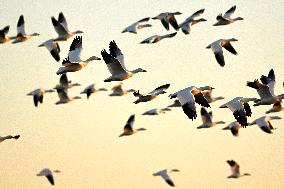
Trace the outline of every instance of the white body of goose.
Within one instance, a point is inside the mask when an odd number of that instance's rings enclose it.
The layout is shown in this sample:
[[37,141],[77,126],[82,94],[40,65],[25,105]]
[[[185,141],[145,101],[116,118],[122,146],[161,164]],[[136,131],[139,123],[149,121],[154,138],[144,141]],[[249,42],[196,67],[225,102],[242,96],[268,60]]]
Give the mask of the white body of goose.
[[283,111],[284,109],[284,108],[281,104],[281,102],[276,102],[273,106],[272,108],[267,111],[266,110],[266,114],[277,112]]
[[35,90],[27,94],[27,95],[32,96],[33,96],[33,99],[35,107],[38,107],[38,102],[43,103],[43,98],[45,93],[50,93],[55,91],[51,89],[47,90],[40,88],[39,89],[35,89]]
[[87,99],[90,99],[88,98],[92,95],[91,94],[101,91],[107,91],[107,89],[105,88],[98,88],[97,89],[96,84],[91,84],[85,88],[81,93],[81,94],[85,94],[87,95]]
[[152,91],[147,94],[140,94],[138,89],[138,91],[133,93],[134,96],[139,98],[133,103],[137,104],[141,102],[147,102],[152,100],[156,98],[158,95],[166,93],[165,89],[166,91],[169,88],[170,84],[166,84],[164,85],[163,85],[159,87],[158,87]]
[[153,173],[153,176],[161,176],[169,186],[175,187],[175,185],[172,179],[170,178],[169,173],[174,172],[181,172],[177,169],[173,169],[169,170],[165,169],[160,171],[159,171],[155,173]]
[[149,24],[141,24],[148,21],[149,21],[150,17],[146,17],[148,18],[144,18],[136,22],[125,28],[122,32],[123,33],[127,32],[137,34],[137,31],[143,28],[150,27],[153,25]]
[[17,25],[17,35],[15,39],[12,43],[16,43],[23,42],[33,37],[34,36],[39,36],[39,34],[37,33],[30,34],[26,34],[25,29],[25,24],[24,17],[22,14],[19,18]]
[[166,111],[171,111],[171,109],[169,108],[160,108],[162,109],[158,108],[154,108],[152,109],[147,111],[142,114],[143,115],[157,115],[166,113]]
[[183,33],[187,35],[190,34],[191,30],[191,27],[196,24],[200,22],[202,22],[207,21],[207,20],[203,18],[199,19],[195,19],[198,17],[202,14],[204,13],[205,9],[200,9],[189,17],[183,22],[179,25],[179,28],[181,28]]
[[135,91],[134,89],[124,90],[123,91],[122,84],[124,83],[120,83],[116,85],[110,90],[114,91],[108,96],[122,96],[131,92],[135,92]]
[[206,48],[209,49],[211,48],[219,65],[223,67],[225,66],[225,61],[222,48],[223,47],[228,51],[233,54],[236,55],[238,54],[234,48],[231,44],[231,42],[238,41],[237,39],[233,38],[229,39],[220,39],[208,45]]
[[135,115],[133,115],[135,114],[131,115],[127,121],[126,125],[125,125],[123,130],[124,130],[122,134],[120,135],[119,136],[119,137],[132,135],[137,132],[139,131],[143,131],[147,130],[145,128],[133,129],[133,127],[135,120]]
[[57,87],[59,88],[56,88],[58,95],[59,99],[60,100],[55,103],[56,105],[61,104],[65,104],[70,102],[76,99],[81,99],[81,97],[77,96],[70,98],[68,95],[68,89],[65,89],[61,87]]
[[258,99],[254,98],[249,98],[237,97],[219,107],[222,108],[228,108],[232,111],[235,118],[240,124],[244,127],[248,126],[247,117],[248,116],[250,117],[252,113],[251,110],[251,109],[248,103],[250,101],[255,101]]
[[203,93],[202,95],[203,90],[209,90],[214,88],[208,86],[200,88],[196,88],[195,86],[191,86],[177,92],[170,95],[168,96],[172,99],[173,98],[178,98],[179,101],[182,107],[183,111],[187,116],[187,117],[193,121],[197,116],[195,103],[197,103],[205,107],[210,107],[209,103],[207,101],[203,95]]
[[53,17],[51,17],[52,23],[56,32],[58,35],[59,36],[55,39],[53,40],[58,41],[65,41],[71,37],[76,34],[80,34],[84,32],[79,30],[72,32],[69,31],[66,19],[62,12],[60,12],[57,20]]
[[266,76],[262,75],[260,79],[262,83],[260,83],[257,79],[252,82],[247,81],[247,86],[248,86],[257,90],[258,95],[260,96],[260,100],[257,101],[254,105],[254,106],[265,105],[270,105],[281,101],[281,98],[284,98],[283,95],[276,96],[274,92],[275,84],[275,76],[274,71],[272,68],[269,72],[268,76]]
[[242,125],[240,124],[236,121],[235,121],[233,122],[232,122],[227,126],[222,129],[225,130],[230,130],[233,136],[237,137],[238,135],[239,137],[239,129],[242,128]]
[[0,43],[5,43],[11,40],[11,38],[7,36],[7,35],[9,31],[10,26],[8,26],[10,25],[6,26],[1,30],[0,31]]
[[101,54],[106,64],[111,75],[110,77],[104,80],[105,82],[118,81],[122,81],[127,79],[140,72],[146,72],[146,70],[139,68],[132,71],[127,70],[127,69],[125,66],[124,60],[124,56],[121,51],[116,44],[115,41],[111,41],[109,44],[109,48],[110,54],[106,52],[106,50],[101,51]]
[[56,74],[63,74],[69,72],[75,72],[80,70],[87,66],[91,61],[95,60],[99,60],[101,59],[95,56],[92,56],[86,60],[84,62],[81,58],[81,54],[83,49],[82,46],[82,36],[78,36],[76,37],[75,37],[70,47],[69,53],[68,54],[68,58],[64,59],[62,63],[63,67],[60,67]]
[[202,125],[197,127],[197,129],[208,128],[214,127],[215,125],[220,124],[225,124],[225,122],[223,121],[212,122],[214,121],[212,120],[213,116],[212,111],[208,112],[207,111],[206,109],[202,107],[201,110],[201,116],[203,124]]
[[163,39],[167,38],[171,38],[175,36],[177,33],[178,32],[174,32],[174,33],[163,35],[154,35],[145,39],[139,43],[142,44],[151,44],[156,43],[162,40]]
[[60,61],[60,48],[58,42],[57,42],[52,39],[50,39],[48,40],[38,46],[41,47],[46,47],[46,48],[52,56],[57,62]]
[[45,176],[48,180],[50,183],[50,184],[55,185],[54,180],[54,178],[52,172],[49,168],[45,168],[41,170],[37,175],[38,176]]
[[227,25],[236,22],[234,21],[243,20],[243,18],[241,17],[231,18],[231,15],[235,12],[236,8],[236,6],[231,7],[227,12],[226,10],[226,13],[224,15],[220,14],[216,17],[217,23],[216,22],[213,26]]
[[250,176],[250,174],[248,173],[241,174],[240,171],[240,167],[238,163],[233,160],[227,160],[227,162],[229,165],[231,169],[232,175],[231,175],[226,178],[239,178],[243,176]]
[[177,22],[175,18],[175,15],[180,15],[183,13],[177,12],[172,12],[174,13],[168,12],[163,12],[165,13],[161,13],[157,16],[152,18],[152,19],[156,19],[160,20],[162,24],[166,30],[169,30],[169,25],[173,25],[172,26],[175,30],[179,30],[179,27]]
[[20,135],[14,135],[16,136],[9,135],[7,136],[3,136],[5,137],[0,136],[0,143],[6,140],[11,139],[15,139],[16,140],[20,138]]
[[274,128],[273,127],[270,121],[271,120],[278,119],[282,119],[281,117],[277,116],[262,116],[251,123],[248,125],[252,125],[257,124],[261,130],[265,132],[266,133],[272,134],[271,133],[273,132],[270,130],[276,129]]

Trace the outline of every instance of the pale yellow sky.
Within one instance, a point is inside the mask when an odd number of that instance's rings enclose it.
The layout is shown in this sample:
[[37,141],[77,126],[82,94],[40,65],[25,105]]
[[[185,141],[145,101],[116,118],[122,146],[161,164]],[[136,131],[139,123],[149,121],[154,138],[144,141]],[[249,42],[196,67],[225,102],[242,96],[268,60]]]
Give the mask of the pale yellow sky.
[[[159,178],[153,177],[152,173],[165,168],[178,168],[182,172],[171,175],[178,188],[283,188],[284,184],[283,146],[284,142],[284,120],[271,122],[277,128],[272,135],[267,135],[258,128],[254,127],[241,130],[238,138],[232,137],[230,132],[221,131],[222,125],[208,130],[196,130],[201,121],[198,104],[198,118],[194,121],[188,120],[180,108],[156,117],[142,117],[141,113],[155,107],[164,107],[173,102],[168,98],[168,94],[191,85],[199,86],[208,85],[215,87],[214,96],[226,96],[226,100],[211,104],[215,120],[233,121],[231,111],[217,108],[235,96],[257,97],[257,93],[246,86],[246,82],[258,78],[273,68],[276,75],[276,94],[284,93],[282,83],[284,79],[283,54],[284,42],[283,38],[284,28],[283,16],[284,2],[279,0],[273,1],[195,1],[191,2],[183,0],[167,1],[141,1],[124,0],[119,2],[90,0],[86,1],[11,1],[1,0],[0,5],[0,27],[10,25],[9,35],[16,35],[16,24],[20,14],[24,14],[27,33],[39,32],[41,35],[22,44],[6,44],[0,45],[2,59],[0,73],[0,105],[2,109],[0,116],[1,125],[0,136],[11,134],[21,134],[19,141],[6,141],[0,144],[1,157],[0,187],[9,189],[32,188],[50,188],[48,181],[35,176],[38,171],[45,167],[59,169],[63,172],[55,175],[55,188],[123,188],[127,189],[164,188],[169,187]],[[25,94],[36,88],[53,88],[57,83],[59,78],[55,73],[61,64],[54,61],[45,49],[36,47],[42,42],[56,36],[50,17],[57,16],[60,11],[64,13],[71,31],[79,29],[84,31],[83,38],[83,59],[93,55],[99,56],[102,49],[107,48],[110,41],[115,40],[125,57],[126,66],[131,70],[140,67],[146,69],[148,73],[141,73],[123,82],[125,88],[134,88],[146,93],[160,85],[171,83],[168,93],[150,102],[136,105],[132,103],[136,98],[131,95],[111,99],[106,91],[92,95],[89,101],[84,98],[62,106],[54,105],[58,98],[56,93],[46,95],[43,103],[37,109],[33,105],[32,98]],[[137,43],[152,35],[167,33],[159,21],[149,20],[153,27],[144,29],[137,35],[119,33],[128,25],[144,17],[153,17],[164,11],[179,11],[184,13],[176,18],[180,22],[201,8],[205,8],[204,18],[208,20],[193,27],[191,34],[186,36],[179,32],[175,38],[165,40],[153,45],[141,45]],[[104,83],[103,80],[110,76],[104,61],[95,61],[83,70],[67,75],[72,81],[82,83],[82,87],[70,89],[70,96],[76,96],[86,86],[94,82],[109,89],[117,83]],[[226,66],[222,68],[218,65],[212,52],[204,48],[216,39],[232,37],[240,40],[233,44],[239,55],[235,56],[225,51]],[[238,5],[234,16],[241,16],[245,20],[223,27],[213,27],[217,14],[226,12],[232,5]],[[117,138],[130,114],[136,114],[135,128],[144,127],[148,130],[126,138]],[[225,161],[232,158],[240,163],[242,171],[251,173],[252,177],[235,180],[225,179],[231,172]],[[249,122],[261,116],[271,106],[252,108],[253,114]],[[61,59],[67,55],[71,40],[61,43]],[[276,115],[284,116],[282,111]]]

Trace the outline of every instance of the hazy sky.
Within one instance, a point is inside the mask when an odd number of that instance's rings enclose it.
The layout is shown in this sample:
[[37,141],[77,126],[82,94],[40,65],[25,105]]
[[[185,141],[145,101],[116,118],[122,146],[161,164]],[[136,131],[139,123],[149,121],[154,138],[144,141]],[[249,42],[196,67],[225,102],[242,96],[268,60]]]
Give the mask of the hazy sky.
[[[168,186],[159,178],[152,177],[152,173],[164,168],[179,168],[181,172],[172,175],[177,187],[183,188],[283,188],[284,184],[283,146],[284,142],[283,120],[271,122],[277,128],[273,135],[267,135],[258,128],[241,129],[239,138],[233,138],[229,132],[222,131],[221,126],[207,130],[198,131],[195,127],[201,124],[198,104],[198,118],[194,121],[188,120],[180,108],[156,117],[142,117],[141,113],[155,107],[163,108],[173,102],[166,96],[171,93],[191,85],[199,86],[210,85],[216,88],[213,94],[217,96],[223,96],[227,99],[211,104],[215,120],[233,121],[233,116],[229,110],[217,108],[222,104],[237,96],[250,97],[257,97],[256,91],[246,86],[246,81],[252,81],[273,68],[276,75],[276,94],[284,93],[282,85],[284,78],[283,54],[284,44],[283,36],[284,30],[284,1],[253,1],[188,1],[184,0],[160,1],[135,1],[131,0],[113,1],[88,0],[84,1],[15,1],[0,0],[0,28],[10,24],[9,35],[15,35],[18,18],[22,13],[25,18],[27,33],[39,32],[41,35],[21,44],[14,45],[9,43],[0,45],[2,59],[0,73],[0,105],[2,109],[0,116],[1,123],[0,136],[8,134],[21,134],[19,141],[6,141],[0,144],[1,161],[0,182],[1,188],[49,188],[48,181],[34,175],[42,168],[61,169],[62,173],[55,175],[56,188],[124,188],[128,189],[163,188]],[[38,108],[34,107],[32,97],[26,96],[28,92],[40,87],[48,89],[56,85],[59,78],[55,73],[61,64],[54,61],[46,49],[36,47],[42,42],[56,36],[50,17],[57,17],[60,10],[65,14],[70,31],[83,30],[83,59],[93,55],[101,56],[100,51],[106,48],[111,40],[115,40],[125,57],[126,66],[131,70],[140,67],[147,70],[147,73],[140,73],[124,82],[124,87],[139,89],[141,93],[146,93],[163,84],[171,83],[168,94],[162,95],[153,101],[136,105],[132,103],[136,98],[131,95],[115,98],[108,97],[109,92],[103,92],[92,95],[89,100],[83,99],[65,105],[55,106],[58,97],[56,93],[47,94]],[[203,17],[208,21],[195,25],[188,37],[179,31],[175,38],[167,39],[153,45],[142,45],[138,43],[150,35],[174,32],[172,28],[167,32],[158,20],[149,20],[153,27],[144,29],[137,35],[121,32],[125,27],[142,18],[155,16],[164,11],[179,11],[184,14],[176,17],[180,23],[193,13],[202,8],[206,8]],[[102,81],[110,75],[104,61],[95,61],[79,72],[67,74],[70,79],[83,85],[69,90],[70,96],[76,96],[88,85],[94,82],[101,87],[110,88],[117,83],[106,83]],[[218,65],[212,52],[204,47],[217,39],[233,37],[240,40],[232,44],[240,55],[235,56],[224,50],[226,65],[223,69]],[[232,5],[238,5],[234,16],[242,16],[244,20],[224,27],[213,27],[217,14],[226,12]],[[124,138],[117,138],[130,114],[137,114],[135,127],[145,127],[148,131]],[[232,158],[239,162],[243,171],[252,173],[251,177],[232,181],[225,178],[231,173],[225,161]],[[250,122],[262,115],[271,106],[252,108],[253,114]],[[72,39],[61,44],[61,58],[66,58]],[[282,111],[276,115],[284,116]]]

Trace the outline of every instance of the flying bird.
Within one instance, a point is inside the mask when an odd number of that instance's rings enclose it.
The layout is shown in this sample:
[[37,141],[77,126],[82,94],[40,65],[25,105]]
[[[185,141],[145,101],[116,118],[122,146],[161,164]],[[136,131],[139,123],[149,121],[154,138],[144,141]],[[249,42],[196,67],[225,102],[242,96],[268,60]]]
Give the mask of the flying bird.
[[120,135],[119,136],[119,137],[132,135],[137,132],[139,131],[143,131],[147,130],[145,128],[133,129],[133,127],[135,120],[135,115],[133,115],[135,114],[131,115],[127,121],[126,125],[125,125],[123,130],[124,130],[122,134]]
[[231,44],[231,42],[238,41],[237,39],[233,38],[229,39],[220,39],[208,45],[206,48],[209,49],[211,48],[219,65],[222,67],[226,66],[225,65],[225,63],[222,47],[224,48],[231,53],[235,55],[237,55],[238,54],[234,48]]
[[152,109],[147,111],[142,114],[143,115],[158,115],[163,113],[163,114],[167,112],[165,111],[171,111],[171,109],[169,108],[154,108]]
[[84,32],[80,30],[79,30],[72,32],[69,31],[66,19],[62,12],[60,12],[58,18],[58,20],[55,19],[55,17],[51,17],[52,23],[55,30],[58,35],[59,36],[55,39],[53,40],[58,41],[65,41],[72,37],[72,36],[76,34],[80,34]]
[[263,116],[255,120],[251,123],[248,125],[252,125],[257,124],[261,130],[265,132],[265,133],[272,134],[272,130],[276,129],[272,126],[272,125],[270,121],[270,120],[281,119],[282,119],[281,117],[277,116]]
[[239,135],[239,129],[244,127],[236,121],[235,121],[233,122],[232,122],[227,126],[222,129],[223,130],[230,130],[233,136],[238,137]]
[[72,98],[68,96],[68,89],[65,89],[61,87],[57,87],[59,88],[56,88],[58,95],[59,99],[60,100],[55,103],[56,105],[61,104],[65,104],[77,99],[81,99],[82,98],[78,96],[72,97]]
[[130,71],[125,67],[124,58],[124,56],[121,51],[118,47],[114,40],[109,43],[109,48],[110,54],[106,52],[106,50],[105,49],[101,51],[101,54],[106,64],[111,75],[110,77],[104,80],[105,82],[118,81],[122,81],[127,79],[140,72],[145,72],[147,71],[141,68],[140,68]]
[[39,89],[36,89],[27,94],[29,96],[33,96],[33,99],[35,107],[38,107],[38,102],[43,103],[43,98],[45,94],[46,93],[50,93],[55,91],[51,89],[46,90],[41,88],[37,88]]
[[212,26],[216,26],[227,25],[233,23],[236,21],[241,20],[245,20],[241,17],[231,18],[231,15],[235,12],[236,8],[236,6],[231,7],[227,12],[226,10],[226,13],[224,15],[220,14],[216,17],[217,23],[216,23]]
[[75,72],[80,70],[87,66],[91,61],[96,60],[102,60],[98,57],[94,56],[92,56],[86,60],[85,61],[81,60],[81,54],[83,49],[82,46],[82,36],[78,36],[74,38],[69,50],[68,57],[64,59],[62,63],[63,67],[60,67],[56,74],[63,74],[69,72]]
[[181,104],[177,98],[175,101],[174,99],[174,102],[168,106],[166,106],[170,108],[175,107],[181,107]]
[[8,25],[6,26],[1,30],[0,31],[0,43],[5,43],[11,40],[11,38],[7,36],[7,35],[9,31],[10,26]]
[[166,84],[161,86],[160,86],[155,89],[147,94],[140,94],[139,90],[134,92],[133,95],[139,98],[133,103],[137,104],[141,102],[147,102],[152,100],[156,98],[158,95],[166,93],[165,89],[166,91],[169,88],[170,84]]
[[245,173],[241,174],[240,171],[240,167],[238,163],[233,160],[227,160],[227,162],[229,165],[231,169],[232,175],[231,175],[226,178],[239,178],[243,176],[250,176],[250,174],[249,173]]
[[208,128],[214,127],[215,125],[220,124],[225,124],[225,122],[224,121],[220,121],[214,122],[212,120],[213,116],[212,111],[208,112],[207,111],[206,109],[202,107],[201,110],[201,116],[203,124],[202,125],[197,127],[197,129]]
[[191,30],[191,27],[196,24],[200,22],[202,22],[207,21],[207,20],[203,18],[197,19],[196,18],[200,16],[200,15],[204,13],[205,9],[201,9],[199,10],[186,19],[185,21],[180,24],[179,23],[179,28],[181,28],[183,33],[187,35],[190,34]]
[[135,91],[134,89],[124,90],[123,91],[122,85],[123,83],[122,82],[118,84],[111,88],[113,89],[110,90],[114,91],[110,94],[108,95],[110,96],[122,96],[131,92],[135,92]]
[[54,89],[60,88],[64,89],[68,89],[73,87],[76,86],[81,86],[81,84],[77,83],[71,83],[73,82],[69,80],[66,73],[64,74],[63,74],[60,76],[59,83]]
[[175,187],[175,185],[173,181],[169,176],[169,173],[176,172],[181,172],[177,169],[173,169],[169,170],[168,169],[164,169],[164,170],[159,171],[155,173],[153,173],[153,176],[160,176],[164,179],[167,184],[173,187]]
[[272,108],[265,112],[267,114],[277,112],[283,111],[284,109],[284,108],[281,104],[281,102],[276,102],[273,106]]
[[39,47],[46,47],[46,48],[55,60],[58,62],[60,61],[60,48],[58,42],[57,42],[52,39],[50,39],[46,41],[38,46]]
[[50,184],[55,185],[54,180],[54,178],[52,172],[49,168],[45,168],[41,170],[37,175],[38,176],[45,176],[48,180],[50,183]]
[[172,26],[176,31],[179,30],[179,26],[176,20],[175,15],[180,15],[183,13],[177,12],[163,12],[165,13],[161,13],[155,17],[151,18],[153,19],[157,19],[160,20],[162,24],[165,28],[167,30],[169,30],[169,24],[172,25]]
[[174,33],[163,35],[154,35],[145,39],[139,43],[142,44],[151,44],[156,43],[162,40],[163,39],[167,38],[171,38],[175,36],[177,33],[178,32],[174,32]]
[[25,29],[25,24],[24,17],[22,14],[19,18],[17,25],[17,35],[15,39],[12,43],[16,43],[23,42],[33,37],[34,36],[38,36],[41,34],[36,33],[28,34],[30,35],[26,34]]
[[4,140],[11,139],[15,139],[16,140],[20,138],[20,135],[14,135],[16,136],[9,135],[7,136],[3,136],[5,137],[0,136],[0,143],[4,141]]
[[127,32],[137,34],[137,31],[142,29],[143,28],[150,27],[153,25],[149,24],[143,24],[141,23],[148,22],[150,18],[151,17],[147,17],[145,18],[144,18],[132,24],[125,28],[122,32],[123,33]]
[[97,88],[95,83],[91,84],[84,89],[80,94],[85,94],[87,95],[87,99],[89,99],[89,97],[92,96],[90,95],[99,91],[107,91],[107,89],[105,88]]
[[195,103],[197,103],[202,106],[206,107],[210,107],[209,103],[207,101],[203,95],[202,92],[205,90],[215,89],[209,86],[198,88],[194,87],[196,86],[191,86],[169,95],[170,98],[178,98],[179,101],[182,107],[183,111],[187,116],[187,117],[193,121],[197,116]]
[[213,97],[212,94],[213,90],[211,89],[212,90],[207,90],[203,91],[203,94],[206,99],[208,102],[209,103],[210,103],[220,100],[224,99],[225,98],[221,96],[215,97]]

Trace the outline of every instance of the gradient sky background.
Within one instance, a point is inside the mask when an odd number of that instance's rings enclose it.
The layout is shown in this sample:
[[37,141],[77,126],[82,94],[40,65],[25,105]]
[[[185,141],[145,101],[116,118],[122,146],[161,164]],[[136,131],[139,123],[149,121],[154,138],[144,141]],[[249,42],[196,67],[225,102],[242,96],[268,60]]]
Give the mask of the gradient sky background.
[[[82,1],[15,1],[0,0],[0,27],[10,25],[9,35],[16,35],[16,24],[20,14],[24,14],[27,33],[39,32],[41,35],[21,44],[4,44],[0,46],[2,59],[0,73],[1,136],[12,134],[21,134],[19,141],[6,141],[0,144],[1,161],[0,182],[1,188],[51,188],[46,179],[35,177],[36,173],[43,168],[59,169],[63,172],[55,175],[55,188],[122,188],[126,189],[169,188],[160,178],[153,177],[152,173],[165,168],[178,168],[182,172],[170,175],[178,188],[283,188],[284,184],[283,144],[284,136],[283,120],[271,122],[277,128],[273,135],[267,135],[255,126],[241,130],[238,138],[233,137],[230,132],[221,131],[221,126],[206,130],[196,130],[201,123],[198,104],[198,118],[194,121],[188,120],[180,108],[175,109],[167,114],[155,117],[140,116],[145,111],[155,107],[163,108],[173,102],[166,96],[171,93],[191,85],[199,86],[210,85],[216,88],[213,94],[217,96],[226,96],[225,100],[213,103],[212,108],[215,120],[233,121],[233,116],[229,110],[217,108],[222,104],[237,96],[250,97],[257,97],[256,91],[245,86],[247,81],[252,81],[274,68],[276,76],[276,94],[283,93],[284,68],[283,63],[284,1],[226,1],[188,1],[184,0],[166,1],[135,1],[131,0],[115,1],[86,0]],[[125,57],[126,66],[131,70],[140,67],[146,69],[148,73],[141,73],[124,82],[124,87],[139,89],[144,94],[163,84],[171,83],[168,94],[160,96],[153,101],[136,105],[132,103],[135,99],[132,94],[117,98],[108,96],[109,92],[95,93],[89,100],[83,99],[65,105],[55,106],[58,97],[56,93],[47,94],[38,108],[34,107],[32,97],[26,96],[28,92],[40,87],[48,89],[54,87],[58,82],[59,77],[55,73],[61,64],[54,61],[46,49],[36,47],[42,42],[56,36],[50,17],[57,16],[60,11],[64,12],[70,31],[83,30],[83,59],[93,55],[99,56],[102,49],[107,48],[110,41],[115,40]],[[152,35],[168,33],[158,20],[150,20],[153,27],[142,30],[138,35],[120,33],[126,26],[144,17],[153,17],[164,11],[179,11],[184,14],[176,17],[179,23],[201,8],[206,8],[203,17],[209,21],[194,26],[191,34],[186,36],[179,32],[175,38],[165,40],[153,45],[141,45],[137,43]],[[101,87],[110,88],[117,83],[104,83],[103,80],[110,76],[104,61],[95,61],[79,72],[67,74],[70,79],[83,85],[69,90],[70,96],[76,96],[86,86],[94,82]],[[212,52],[204,48],[216,39],[232,37],[239,39],[233,45],[240,55],[235,56],[224,50],[226,65],[223,69],[218,65]],[[232,5],[238,5],[234,16],[241,16],[245,20],[223,27],[213,27],[217,14],[226,12]],[[135,112],[136,116],[135,128],[144,127],[148,130],[126,138],[118,138],[128,117]],[[251,177],[232,180],[226,178],[230,173],[229,166],[225,163],[226,159],[235,159],[241,166],[241,171],[252,173]],[[271,106],[252,108],[253,114],[249,122],[261,116]],[[61,43],[61,58],[66,57],[72,40]],[[283,112],[276,114],[283,117]]]

